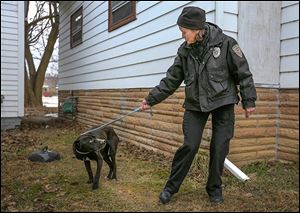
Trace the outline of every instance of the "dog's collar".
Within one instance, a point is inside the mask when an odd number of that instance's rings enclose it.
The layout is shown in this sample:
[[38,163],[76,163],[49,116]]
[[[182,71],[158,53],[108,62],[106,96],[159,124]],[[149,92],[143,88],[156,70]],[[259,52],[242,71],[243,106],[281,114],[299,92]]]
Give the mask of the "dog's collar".
[[80,154],[85,155],[89,154],[89,153],[97,151],[95,152],[97,152],[103,149],[104,149],[105,145],[107,144],[107,140],[105,139],[103,139],[95,138],[95,141],[98,142],[99,142],[100,146],[100,148],[96,150],[92,150],[88,152],[82,152],[78,150],[75,148],[75,151]]
[[[75,151],[80,154],[85,155],[86,155],[92,152],[93,151],[87,152],[82,152],[78,150],[75,148]],[[98,151],[98,150],[97,149],[97,151]]]

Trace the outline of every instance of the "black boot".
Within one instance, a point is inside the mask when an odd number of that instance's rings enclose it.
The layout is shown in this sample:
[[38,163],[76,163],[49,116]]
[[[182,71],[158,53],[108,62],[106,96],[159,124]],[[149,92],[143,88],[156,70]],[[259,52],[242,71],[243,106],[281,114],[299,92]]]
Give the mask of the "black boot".
[[221,196],[223,195],[219,196],[210,196],[209,198],[211,203],[214,204],[220,204],[224,202],[224,198]]
[[163,193],[162,191],[159,197],[159,199],[162,204],[166,204],[167,203],[171,200],[172,194],[168,191],[164,190]]

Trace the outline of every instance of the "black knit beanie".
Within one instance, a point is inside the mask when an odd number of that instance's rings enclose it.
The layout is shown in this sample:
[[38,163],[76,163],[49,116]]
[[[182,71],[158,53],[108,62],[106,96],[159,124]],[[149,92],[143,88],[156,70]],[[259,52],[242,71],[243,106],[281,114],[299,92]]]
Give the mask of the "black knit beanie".
[[187,7],[183,8],[182,12],[178,18],[177,23],[179,26],[189,29],[203,29],[206,21],[205,10],[201,9],[201,8],[189,6],[190,7]]

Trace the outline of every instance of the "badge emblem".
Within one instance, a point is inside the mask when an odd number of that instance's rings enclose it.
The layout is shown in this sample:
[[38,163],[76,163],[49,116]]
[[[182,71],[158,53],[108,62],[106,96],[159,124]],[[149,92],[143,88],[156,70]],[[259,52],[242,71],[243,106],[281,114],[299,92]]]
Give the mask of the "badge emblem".
[[238,56],[242,58],[243,56],[243,54],[238,44],[235,44],[232,48],[232,49]]
[[213,54],[214,58],[218,58],[220,55],[221,51],[219,47],[214,47],[213,52]]

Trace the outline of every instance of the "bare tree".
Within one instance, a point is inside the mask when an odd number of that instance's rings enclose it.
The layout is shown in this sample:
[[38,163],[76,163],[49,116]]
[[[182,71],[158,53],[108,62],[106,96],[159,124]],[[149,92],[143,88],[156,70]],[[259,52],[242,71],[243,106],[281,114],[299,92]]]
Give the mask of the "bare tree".
[[[25,107],[38,107],[42,106],[42,99],[43,85],[46,71],[50,61],[58,35],[59,29],[59,24],[58,1],[26,1],[25,8]],[[33,19],[29,20],[29,4],[35,4],[36,8],[36,13]],[[35,65],[34,60],[34,56],[33,52],[35,52],[38,51],[41,56],[39,65]]]

